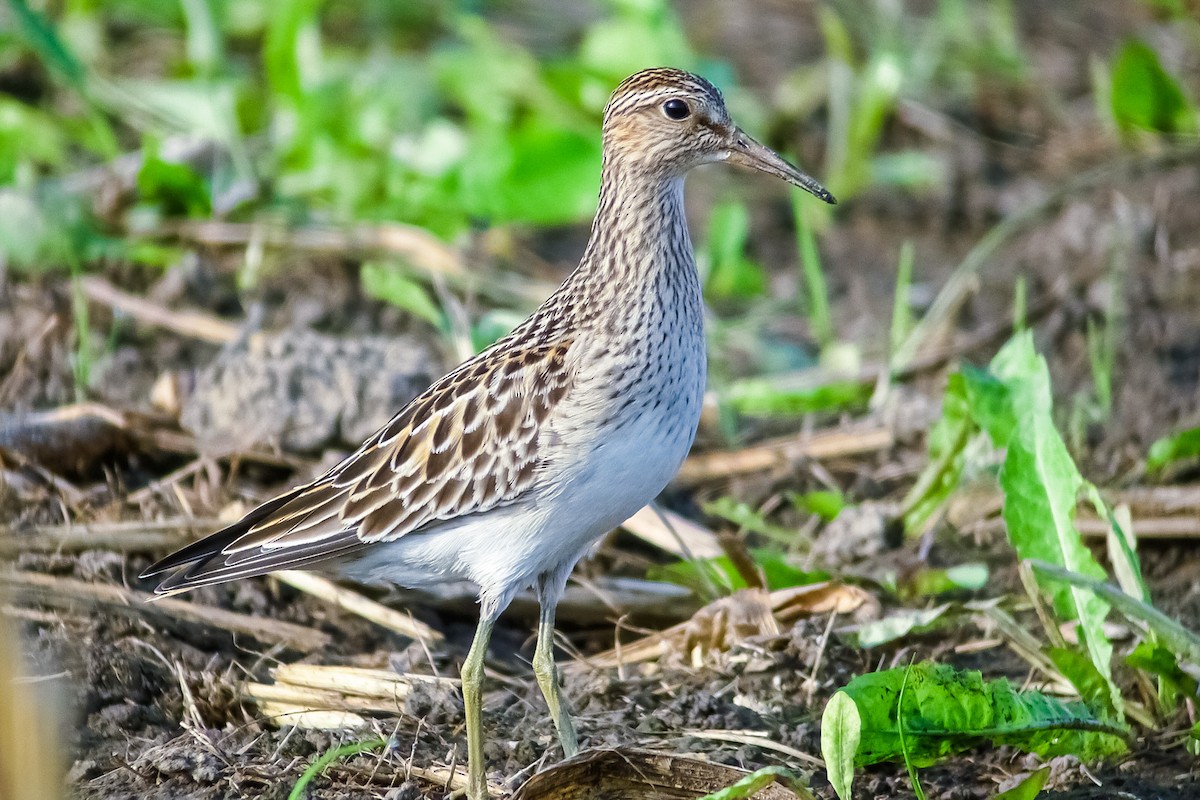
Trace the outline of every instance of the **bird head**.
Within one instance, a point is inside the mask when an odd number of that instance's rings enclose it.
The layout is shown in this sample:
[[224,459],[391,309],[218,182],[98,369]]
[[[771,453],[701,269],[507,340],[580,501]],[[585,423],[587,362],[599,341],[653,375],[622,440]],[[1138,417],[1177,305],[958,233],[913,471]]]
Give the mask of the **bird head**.
[[695,166],[711,162],[728,161],[777,177],[803,189],[828,203],[837,203],[833,195],[815,180],[745,133],[732,120],[719,90],[704,78],[679,69],[655,68],[641,71],[624,80],[614,91],[604,111],[604,146],[606,159],[624,164],[636,164],[639,169],[678,178]]

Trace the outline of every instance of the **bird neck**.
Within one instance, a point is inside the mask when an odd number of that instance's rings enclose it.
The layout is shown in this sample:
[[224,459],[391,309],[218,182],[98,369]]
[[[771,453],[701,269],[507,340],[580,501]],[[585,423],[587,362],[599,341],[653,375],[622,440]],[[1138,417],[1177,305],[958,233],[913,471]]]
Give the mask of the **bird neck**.
[[667,302],[683,287],[700,289],[684,211],[683,176],[665,175],[646,169],[640,164],[627,165],[606,157],[603,171],[598,207],[587,248],[578,268],[563,287],[587,300],[577,306],[586,314],[601,309],[611,309],[618,313],[632,301]]

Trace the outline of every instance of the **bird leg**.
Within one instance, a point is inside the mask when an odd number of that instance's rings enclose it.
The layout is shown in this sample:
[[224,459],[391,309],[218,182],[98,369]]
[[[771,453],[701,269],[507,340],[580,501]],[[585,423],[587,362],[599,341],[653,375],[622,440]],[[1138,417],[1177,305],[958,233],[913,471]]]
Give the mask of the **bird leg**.
[[549,603],[544,596],[541,601],[539,627],[536,646],[532,664],[536,679],[549,708],[565,757],[570,758],[579,751],[577,733],[565,701],[560,694],[558,671],[554,660],[553,649],[555,610],[557,598],[552,598]]
[[461,668],[461,679],[465,710],[468,751],[468,797],[472,800],[487,800],[486,767],[483,750],[482,701],[481,691],[484,675],[484,664],[489,641],[496,617],[485,612],[481,616],[472,644]]

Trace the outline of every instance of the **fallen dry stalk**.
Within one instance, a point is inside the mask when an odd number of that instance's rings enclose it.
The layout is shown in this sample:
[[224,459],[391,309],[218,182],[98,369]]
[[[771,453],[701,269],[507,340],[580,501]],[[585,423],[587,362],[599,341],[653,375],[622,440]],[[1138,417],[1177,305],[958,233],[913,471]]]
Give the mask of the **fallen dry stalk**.
[[319,575],[309,572],[289,570],[273,573],[275,577],[286,584],[402,635],[430,644],[442,641],[443,637],[441,633],[407,615],[387,607],[351,590],[339,586]]
[[674,512],[646,505],[621,525],[624,529],[641,539],[680,558],[713,558],[721,556],[724,552],[715,533],[707,528]]
[[74,579],[27,572],[0,571],[0,587],[7,590],[12,601],[21,604],[35,604],[63,610],[71,610],[81,605],[96,606],[105,610],[150,619],[163,627],[172,628],[184,624],[195,624],[249,636],[260,642],[283,645],[302,651],[312,651],[329,646],[332,638],[324,632],[302,626],[270,619],[263,619],[215,607],[202,605],[171,598],[161,598],[109,584],[90,583]]
[[403,714],[403,702],[416,685],[438,686],[450,691],[457,691],[458,681],[446,678],[398,673],[387,670],[305,664],[289,664],[270,669],[271,683],[251,682],[245,685],[244,696],[258,705],[261,713],[274,724],[282,726],[289,725],[307,729],[346,730],[366,727],[370,722],[363,714]]
[[850,427],[821,431],[812,434],[779,438],[734,451],[707,453],[691,456],[684,463],[674,482],[677,486],[690,487],[710,480],[725,479],[762,472],[781,467],[790,467],[806,459],[824,460],[856,456],[888,449],[895,444],[890,428],[877,422],[869,422]]
[[106,550],[122,553],[156,552],[180,546],[190,540],[189,533],[195,530],[208,530],[220,527],[224,524],[216,518],[179,518],[167,520],[53,525],[18,529],[10,526],[0,526],[0,555],[10,556],[22,552],[52,552],[73,553],[85,550]]
[[[1200,539],[1200,486],[1196,485],[1134,487],[1122,490],[1105,490],[1101,492],[1110,507],[1128,506],[1136,534],[1139,539]],[[973,486],[957,492],[948,502],[946,520],[959,529],[968,528],[984,519],[999,516],[1003,507],[1003,493],[995,486]],[[1075,525],[1080,534],[1086,538],[1106,538],[1109,528],[1108,522],[1095,516],[1094,511],[1086,500],[1079,505]]]
[[236,339],[240,333],[238,327],[219,318],[203,312],[183,310],[179,311],[166,308],[144,298],[119,289],[104,279],[94,276],[85,276],[79,279],[83,294],[90,300],[126,314],[141,323],[163,328],[187,337],[217,344],[226,344]]
[[246,246],[255,241],[267,246],[314,252],[327,252],[342,256],[348,253],[392,253],[402,256],[407,262],[432,274],[461,277],[467,272],[457,251],[423,228],[394,222],[356,225],[344,228],[294,227],[259,222],[239,223],[216,220],[187,220],[176,224],[170,232],[183,239],[210,246]]

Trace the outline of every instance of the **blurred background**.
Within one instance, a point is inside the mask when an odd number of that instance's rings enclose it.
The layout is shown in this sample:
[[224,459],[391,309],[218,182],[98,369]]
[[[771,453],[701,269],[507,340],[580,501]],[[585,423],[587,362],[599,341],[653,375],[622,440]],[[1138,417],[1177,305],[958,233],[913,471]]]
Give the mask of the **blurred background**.
[[[304,0],[4,0],[0,5],[0,523],[12,537],[0,552],[27,576],[8,588],[40,598],[16,615],[31,651],[24,669],[57,677],[84,732],[71,734],[71,782],[83,797],[137,790],[146,774],[190,792],[274,784],[289,767],[234,779],[194,741],[183,766],[163,756],[183,713],[194,730],[250,724],[236,701],[239,649],[190,630],[165,641],[123,616],[79,611],[119,600],[73,584],[31,590],[43,578],[143,592],[134,575],[156,553],[327,467],[442,371],[503,335],[553,290],[581,256],[599,185],[601,109],[618,81],[644,66],[677,66],[701,73],[721,88],[739,124],[823,182],[841,202],[830,209],[776,182],[718,164],[688,178],[688,212],[707,299],[711,390],[697,453],[753,452],[758,461],[692,460],[665,505],[746,542],[767,581],[803,580],[798,565],[874,575],[885,586],[878,550],[839,552],[853,524],[925,558],[946,517],[901,502],[928,461],[924,433],[938,418],[948,368],[987,362],[1014,332],[1030,331],[1053,380],[1055,423],[1085,477],[1106,488],[1194,482],[1200,449],[1200,9],[1194,0],[743,0],[526,0],[386,3]],[[322,628],[364,663],[397,644],[272,584],[272,590],[223,587],[200,593],[203,601]],[[676,582],[708,600],[715,587],[627,539],[607,543],[586,578],[615,573]],[[1147,562],[1169,586],[1170,612],[1193,627],[1200,616],[1194,553],[1175,541]],[[470,602],[444,597],[414,601],[457,642],[469,625]],[[595,603],[566,622],[584,652],[613,643]],[[824,455],[752,448],[817,431],[844,436]],[[269,738],[240,752],[307,756],[329,744],[312,733],[304,742]],[[1000,506],[988,500],[954,525],[986,543]],[[63,532],[83,522],[106,532],[100,545]],[[945,785],[991,787],[984,766]],[[506,643],[519,652],[525,635],[519,607]],[[1195,523],[1165,522],[1171,537],[1200,535]],[[1196,498],[1163,513],[1196,519]],[[510,753],[514,773],[533,759],[520,747]],[[142,523],[163,523],[140,540],[126,534]],[[811,728],[791,741],[813,751]]]

